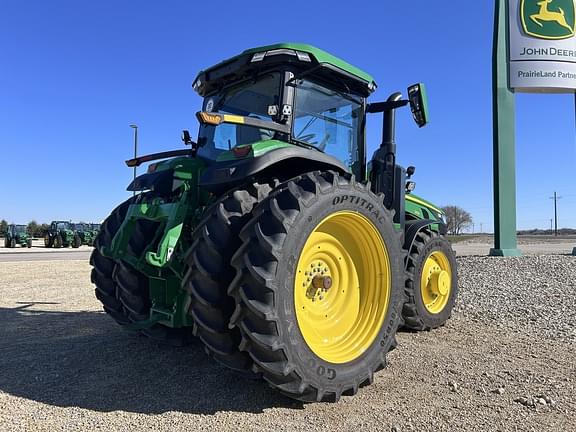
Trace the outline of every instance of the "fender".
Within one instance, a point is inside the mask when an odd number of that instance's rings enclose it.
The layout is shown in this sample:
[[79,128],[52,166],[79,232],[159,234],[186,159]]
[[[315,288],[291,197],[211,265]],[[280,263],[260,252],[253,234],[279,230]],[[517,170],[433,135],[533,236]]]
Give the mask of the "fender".
[[210,192],[217,194],[243,183],[248,178],[264,172],[282,178],[286,172],[287,179],[303,173],[316,170],[335,170],[342,173],[349,172],[349,168],[337,159],[322,152],[295,146],[289,146],[270,151],[259,157],[220,162],[208,167],[201,176],[199,185]]
[[174,173],[174,169],[169,169],[162,171],[142,174],[134,179],[127,188],[127,191],[157,190],[161,188],[171,187]]
[[[406,222],[405,231],[405,238],[403,247],[409,254],[414,242],[417,234],[425,228],[435,224],[439,225],[439,232],[443,235],[447,233],[447,228],[445,224],[441,221],[429,219],[422,219],[420,220],[412,220]],[[407,259],[405,266],[407,266]]]

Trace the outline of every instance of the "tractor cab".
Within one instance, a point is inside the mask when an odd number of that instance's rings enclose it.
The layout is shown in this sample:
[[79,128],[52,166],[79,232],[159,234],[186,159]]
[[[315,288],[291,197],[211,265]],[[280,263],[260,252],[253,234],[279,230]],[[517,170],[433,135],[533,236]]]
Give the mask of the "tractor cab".
[[315,47],[297,44],[279,44],[249,50],[200,73],[192,86],[204,99],[202,111],[197,114],[201,124],[198,137],[199,155],[217,161],[250,157],[263,151],[291,147],[293,153],[300,153],[300,149],[317,151],[318,164],[329,162],[327,156],[344,170],[351,171],[359,177],[363,178],[365,154],[363,121],[366,106],[365,99],[377,87],[372,77],[349,64]]
[[87,230],[88,229],[88,225],[83,223],[75,223],[71,224],[71,226],[72,229],[77,232],[83,232]]
[[53,221],[51,224],[51,230],[57,231],[66,230],[71,230],[72,228],[70,222],[64,221]]
[[27,233],[26,232],[27,226],[25,225],[21,225],[11,224],[10,226],[9,224],[8,231],[9,231],[11,235],[15,236],[23,234]]

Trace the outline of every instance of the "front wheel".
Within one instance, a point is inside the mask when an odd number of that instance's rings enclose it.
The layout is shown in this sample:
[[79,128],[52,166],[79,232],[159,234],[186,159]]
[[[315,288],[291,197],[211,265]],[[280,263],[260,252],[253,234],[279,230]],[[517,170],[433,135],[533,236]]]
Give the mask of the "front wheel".
[[51,236],[48,233],[44,235],[44,246],[47,248],[49,248],[53,246],[53,240]]
[[265,199],[274,184],[254,183],[246,185],[224,195],[206,212],[206,217],[196,226],[192,239],[192,244],[186,256],[188,270],[181,285],[189,292],[191,298],[189,313],[194,322],[194,333],[204,344],[209,355],[222,364],[249,377],[255,377],[252,371],[252,360],[246,353],[239,350],[240,334],[237,328],[229,328],[228,324],[235,307],[234,300],[227,294],[228,287],[235,275],[235,270],[229,261],[241,243],[239,232],[251,217],[252,211],[258,203]]
[[[151,303],[149,296],[149,281],[147,277],[121,260],[115,260],[104,256],[100,251],[103,246],[110,247],[113,239],[123,222],[130,205],[146,197],[141,195],[126,201],[113,210],[103,223],[101,230],[94,241],[94,248],[91,255],[90,262],[92,266],[91,279],[95,286],[95,293],[98,300],[102,303],[104,311],[109,315],[119,324],[123,326],[148,319]],[[161,343],[171,345],[183,345],[191,342],[192,336],[189,328],[172,328],[157,324],[139,332]],[[128,252],[134,256],[140,256],[154,237],[157,228],[155,224],[147,221],[139,221],[136,226],[128,245]]]
[[416,237],[407,258],[408,277],[405,288],[408,299],[403,308],[404,327],[411,330],[430,330],[444,325],[451,315],[458,294],[457,266],[454,251],[446,238],[433,231],[423,229]]
[[59,234],[55,236],[53,240],[53,247],[56,248],[61,248],[63,245],[63,241],[61,235],[60,236]]
[[10,242],[10,248],[15,248],[16,246],[16,239],[14,238],[12,238]]
[[229,289],[237,304],[232,323],[239,327],[243,339],[240,347],[249,353],[265,380],[288,396],[303,401],[336,401],[343,395],[354,395],[361,386],[373,382],[373,373],[385,366],[387,352],[395,347],[395,334],[399,324],[403,302],[404,254],[401,248],[401,233],[395,229],[391,214],[383,205],[382,198],[375,195],[352,177],[329,172],[323,173],[315,172],[298,177],[284,184],[256,209],[255,216],[242,231],[243,244],[232,259],[238,275]]

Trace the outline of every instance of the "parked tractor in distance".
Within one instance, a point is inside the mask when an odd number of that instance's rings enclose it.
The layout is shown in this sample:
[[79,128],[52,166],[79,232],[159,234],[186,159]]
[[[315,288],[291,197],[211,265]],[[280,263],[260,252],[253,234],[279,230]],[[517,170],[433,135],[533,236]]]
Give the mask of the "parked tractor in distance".
[[32,245],[32,238],[28,235],[27,230],[27,226],[23,225],[9,224],[7,230],[4,240],[4,246],[7,248],[15,248],[17,244],[22,247],[26,247],[30,248]]
[[78,248],[81,244],[79,236],[75,234],[72,224],[67,221],[52,221],[48,230],[44,236],[44,243],[46,248],[56,248],[69,247]]
[[81,245],[85,245],[92,246],[95,238],[99,230],[99,224],[81,223],[76,223],[72,225],[75,233],[75,236],[77,236]]
[[[205,101],[197,115],[200,126],[196,143],[185,130],[182,139],[190,149],[151,154],[126,161],[129,168],[153,161],[127,188],[137,194],[118,206],[103,223],[90,260],[96,295],[107,313],[121,325],[166,343],[181,344],[196,336],[213,359],[247,377],[262,378],[285,395],[304,401],[335,401],[374,381],[374,373],[385,366],[387,353],[396,346],[395,333],[401,325],[418,331],[442,326],[449,317],[457,294],[456,261],[446,237],[445,214],[436,206],[412,194],[414,167],[406,169],[396,164],[395,110],[408,105],[419,127],[427,123],[427,102],[423,84],[409,86],[406,100],[397,92],[381,103],[366,101],[376,88],[375,80],[367,73],[320,49],[304,44],[279,44],[251,49],[199,73],[192,86]],[[372,112],[383,115],[383,143],[367,161],[366,120]]]

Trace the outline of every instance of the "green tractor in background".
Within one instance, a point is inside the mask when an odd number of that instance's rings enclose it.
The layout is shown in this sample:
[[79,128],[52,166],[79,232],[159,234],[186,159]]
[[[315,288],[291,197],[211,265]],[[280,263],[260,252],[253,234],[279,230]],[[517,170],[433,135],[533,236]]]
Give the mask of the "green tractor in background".
[[94,240],[99,230],[100,224],[82,223],[76,223],[71,226],[75,234],[79,239],[80,244],[83,245],[93,246]]
[[[183,344],[193,335],[201,340],[209,356],[248,377],[261,378],[287,396],[304,401],[334,401],[372,382],[375,372],[386,366],[386,353],[396,346],[395,334],[400,325],[417,331],[442,326],[449,317],[458,291],[455,256],[445,236],[445,216],[439,208],[412,194],[414,167],[405,169],[396,164],[395,111],[409,104],[419,127],[427,123],[426,97],[423,85],[410,86],[407,100],[396,92],[383,102],[367,103],[377,84],[369,74],[315,47],[301,44],[280,44],[251,49],[199,73],[192,86],[205,100],[197,117],[201,126],[196,143],[185,130],[182,141],[191,148],[142,156],[126,162],[131,167],[154,161],[127,189],[138,193],[114,209],[103,224],[90,260],[93,267],[91,278],[104,309],[121,325],[167,343]],[[369,113],[383,114],[383,140],[370,161],[366,161],[366,120]]]
[[79,237],[75,232],[71,223],[67,221],[52,221],[48,230],[44,236],[44,243],[46,248],[55,248],[70,247],[77,248],[81,246],[81,241]]
[[27,230],[27,225],[23,225],[9,224],[7,230],[4,240],[4,247],[9,248],[14,248],[18,245],[25,247],[32,248],[32,238],[28,235]]
[[90,224],[89,225],[90,229],[93,233],[95,237],[96,236],[100,230],[101,226],[101,224],[97,223],[92,223]]

